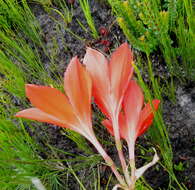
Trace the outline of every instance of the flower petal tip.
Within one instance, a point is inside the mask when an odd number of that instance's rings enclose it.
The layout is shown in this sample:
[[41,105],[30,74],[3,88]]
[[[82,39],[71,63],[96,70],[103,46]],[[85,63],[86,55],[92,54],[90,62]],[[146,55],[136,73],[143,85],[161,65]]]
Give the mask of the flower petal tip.
[[14,117],[15,117],[19,118],[20,116],[19,112],[15,114]]
[[155,99],[154,101],[153,99],[153,104],[155,109],[157,110],[161,101],[157,99]]
[[124,42],[121,46],[122,48],[122,46],[126,48],[129,48],[129,46],[127,42]]
[[29,84],[25,84],[25,91],[28,98],[28,96],[29,92],[38,88],[39,87],[41,87],[41,85]]
[[78,59],[78,56],[74,56],[71,60],[70,62],[75,61],[79,60]]
[[24,112],[27,110],[23,110],[18,112],[14,115],[14,117],[19,118],[24,118]]
[[86,50],[86,55],[84,56],[95,56],[96,58],[97,55],[101,55],[101,53],[95,49],[91,48],[92,47],[87,47]]
[[36,85],[33,84],[25,84],[25,88],[27,91],[27,89],[32,87]]

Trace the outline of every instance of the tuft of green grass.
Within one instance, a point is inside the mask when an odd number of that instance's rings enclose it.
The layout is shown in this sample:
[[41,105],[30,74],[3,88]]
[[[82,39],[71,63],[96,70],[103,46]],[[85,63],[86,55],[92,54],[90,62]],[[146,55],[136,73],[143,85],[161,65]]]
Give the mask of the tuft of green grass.
[[61,15],[65,23],[68,24],[72,22],[73,12],[73,7],[71,4],[70,9],[68,6],[66,2],[64,1],[59,0],[55,0],[54,3],[62,10]]
[[40,29],[39,25],[37,21],[31,11],[26,1],[27,0],[22,0],[19,5],[19,2],[15,0],[10,0],[6,1],[0,0],[0,30],[5,31],[6,33],[10,30],[14,28],[15,33],[16,32],[20,31],[21,32],[21,36],[23,35],[31,40],[38,45],[42,44],[41,43],[40,34],[39,36]]
[[41,4],[42,5],[45,7],[52,5],[52,0],[31,0],[32,2]]
[[96,39],[98,38],[98,33],[95,27],[94,21],[91,14],[89,2],[88,0],[79,0],[79,2],[84,14],[89,27],[91,31],[91,35]]
[[0,119],[0,149],[1,147],[0,156],[0,167],[1,169],[0,173],[1,189],[25,189],[29,188],[30,189],[35,189],[33,186],[32,179],[35,178],[39,179],[44,184],[49,188],[49,184],[45,184],[49,175],[52,175],[52,167],[48,167],[47,164],[43,163],[41,159],[37,153],[38,146],[37,146],[26,132],[24,128],[20,130],[18,127],[13,124],[10,120],[4,119]]
[[3,51],[0,50],[0,73],[2,76],[0,82],[0,89],[5,90],[10,93],[13,94],[18,97],[24,97],[25,95],[23,90],[24,86],[24,76],[22,71],[14,64],[13,63],[3,52]]

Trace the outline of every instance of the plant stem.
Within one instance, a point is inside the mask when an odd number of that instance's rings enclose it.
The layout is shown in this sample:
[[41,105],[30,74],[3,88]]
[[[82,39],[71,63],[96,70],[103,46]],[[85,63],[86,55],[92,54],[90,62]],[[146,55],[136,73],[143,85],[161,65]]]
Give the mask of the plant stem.
[[135,166],[135,159],[130,159],[129,164],[130,162],[131,174],[131,182],[132,182],[130,186],[130,190],[134,190],[135,188],[136,177],[135,174],[136,169]]
[[120,140],[120,135],[119,130],[118,117],[114,116],[115,117],[112,117],[113,128],[114,130],[114,134],[116,146],[118,153],[122,168],[126,181],[128,185],[129,187],[131,183],[130,177],[128,172],[128,168],[123,154],[121,141]]
[[105,151],[101,145],[97,140],[95,140],[96,142],[95,141],[94,145],[98,151],[104,159],[106,162],[108,164],[115,175],[120,184],[125,187],[127,186],[126,183],[123,178],[119,173],[117,170],[117,168],[113,161],[110,157]]
[[128,141],[129,156],[129,162],[131,170],[131,182],[130,189],[128,190],[134,190],[135,188],[136,177],[135,174],[136,170],[135,163],[135,142],[132,138],[129,143]]

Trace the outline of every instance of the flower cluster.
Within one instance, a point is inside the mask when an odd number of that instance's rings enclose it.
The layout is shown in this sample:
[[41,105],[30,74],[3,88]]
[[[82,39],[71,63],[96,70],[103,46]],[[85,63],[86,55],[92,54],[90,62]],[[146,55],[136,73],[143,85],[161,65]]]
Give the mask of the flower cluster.
[[[136,81],[132,79],[133,71],[133,57],[127,43],[124,43],[114,52],[108,61],[103,54],[93,49],[88,48],[82,64],[79,61],[77,57],[73,58],[68,66],[64,75],[64,84],[65,94],[55,88],[30,84],[26,84],[26,94],[34,108],[24,110],[17,113],[16,117],[26,118],[42,122],[46,122],[78,132],[91,142],[102,156],[106,162],[111,168],[119,183],[113,189],[121,188],[127,190],[133,190],[135,187],[135,182],[144,172],[148,168],[155,164],[159,159],[156,152],[152,161],[152,162],[138,169],[135,166],[134,149],[136,139],[146,131],[153,121],[154,113],[158,108],[160,101],[158,100],[153,100],[151,104],[149,103],[144,106],[144,97],[142,91]],[[103,120],[102,123],[114,137],[118,153],[122,168],[123,175],[120,174],[115,164],[98,141],[95,135],[92,127],[91,110],[92,95],[95,102],[107,119]],[[121,138],[127,142],[129,150],[129,159],[127,164],[123,154],[121,140]],[[131,171],[131,176],[129,173],[129,164]]]

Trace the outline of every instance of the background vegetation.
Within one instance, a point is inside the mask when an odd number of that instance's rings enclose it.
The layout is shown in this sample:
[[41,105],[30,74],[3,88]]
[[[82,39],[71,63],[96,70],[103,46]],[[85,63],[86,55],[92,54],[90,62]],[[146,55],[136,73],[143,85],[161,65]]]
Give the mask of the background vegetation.
[[[48,85],[62,89],[62,73],[58,67],[58,56],[59,48],[55,37],[51,39],[52,48],[48,51],[40,24],[31,9],[34,6],[39,4],[42,8],[57,25],[58,35],[63,36],[61,28],[70,34],[74,39],[78,40],[84,44],[88,44],[89,39],[85,39],[82,35],[76,33],[69,26],[74,16],[74,1],[56,0],[35,0],[30,2],[13,0],[0,0],[0,189],[4,190],[21,189],[36,189],[33,179],[38,179],[46,189],[103,189],[110,189],[115,180],[108,171],[105,180],[101,175],[102,171],[107,169],[93,149],[81,136],[73,132],[55,128],[49,133],[49,127],[45,124],[15,119],[14,114],[25,107],[29,107],[29,103],[25,97],[24,83],[34,83]],[[175,80],[183,85],[187,83],[195,81],[195,14],[193,0],[130,0],[126,1],[120,0],[97,1],[110,7],[118,24],[132,47],[139,51],[141,56],[136,57],[135,71],[137,79],[144,90],[146,101],[151,101],[154,97],[163,100],[165,94],[173,104],[175,100]],[[166,189],[187,189],[177,178],[174,172],[173,153],[166,125],[163,119],[163,109],[161,108],[155,117],[154,127],[148,133],[147,140],[157,148],[162,158],[160,163],[161,169],[166,170],[169,177],[169,182]],[[100,38],[101,33],[99,32],[92,14],[90,0],[79,0],[79,5],[85,17],[87,23],[83,24],[81,20],[77,19],[78,25],[84,33],[89,34],[91,42]],[[167,64],[169,75],[165,82],[160,78],[155,76],[152,55],[161,55],[161,64]],[[105,130],[100,124],[102,116],[94,106],[95,119],[94,123],[96,131],[103,130],[98,133],[98,137],[105,147],[113,147],[112,137],[103,138]],[[57,132],[67,147],[61,148],[51,141],[51,134]],[[153,189],[143,178],[137,184],[137,189]],[[140,145],[138,148],[141,152],[141,157],[146,161],[149,151]],[[64,50],[68,52],[68,47],[64,44]],[[148,82],[143,78],[148,74]],[[42,63],[47,59],[47,66]],[[37,137],[34,133],[40,133]]]

